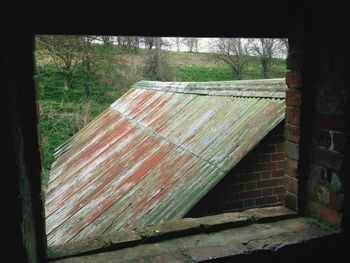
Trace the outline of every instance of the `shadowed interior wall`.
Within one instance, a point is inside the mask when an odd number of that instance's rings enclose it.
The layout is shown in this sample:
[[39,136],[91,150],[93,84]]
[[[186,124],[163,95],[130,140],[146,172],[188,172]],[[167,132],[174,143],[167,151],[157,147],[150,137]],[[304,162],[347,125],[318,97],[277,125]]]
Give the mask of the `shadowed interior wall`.
[[332,17],[328,15],[330,9],[324,8],[309,15],[309,24],[302,28],[289,39],[289,52],[287,60],[287,66],[286,83],[288,87],[286,99],[286,154],[285,177],[286,192],[285,205],[290,208],[297,210],[303,215],[319,218],[337,226],[345,225],[344,214],[349,209],[344,209],[344,200],[348,192],[345,186],[346,176],[346,161],[349,157],[346,143],[348,134],[349,116],[349,47],[346,43],[344,34],[345,24],[341,15]]
[[[304,160],[307,164],[306,193],[306,202],[305,211],[306,215],[320,218],[338,226],[341,226],[343,214],[342,210],[345,191],[344,186],[344,182],[349,175],[345,171],[346,154],[346,127],[349,123],[349,61],[346,55],[349,55],[349,47],[345,40],[345,36],[339,33],[339,27],[333,29],[337,39],[335,42],[331,36],[326,38],[322,37],[316,37],[312,39],[308,45],[313,47],[313,51],[308,54],[310,58],[310,62],[305,69],[305,82],[304,86],[309,88],[309,92],[306,98],[307,102],[305,106],[309,115],[305,123],[311,125],[308,127],[305,125],[308,131],[306,145],[309,156]],[[315,21],[320,21],[322,26],[322,16],[315,16]],[[326,27],[330,25],[323,25]]]

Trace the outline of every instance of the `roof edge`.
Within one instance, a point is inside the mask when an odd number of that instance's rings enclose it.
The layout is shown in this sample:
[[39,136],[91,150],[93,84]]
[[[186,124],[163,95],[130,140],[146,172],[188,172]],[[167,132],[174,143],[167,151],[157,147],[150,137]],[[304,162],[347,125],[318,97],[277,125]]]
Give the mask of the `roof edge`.
[[263,79],[245,80],[223,81],[197,82],[173,82],[151,81],[142,80],[133,85],[134,88],[167,92],[193,94],[199,95],[220,96],[254,97],[281,98],[285,98],[286,96],[285,92],[287,87],[284,78],[277,78],[275,79]]

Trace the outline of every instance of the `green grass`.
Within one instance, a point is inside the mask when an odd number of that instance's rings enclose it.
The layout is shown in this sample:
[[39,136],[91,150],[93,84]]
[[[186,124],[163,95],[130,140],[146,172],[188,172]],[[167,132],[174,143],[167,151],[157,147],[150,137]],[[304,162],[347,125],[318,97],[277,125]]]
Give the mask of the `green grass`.
[[[217,64],[212,64],[203,62],[198,64],[200,65],[190,64],[179,64],[174,66],[176,71],[176,75],[177,81],[215,81],[234,80],[236,79],[232,72],[232,70],[227,66],[216,63]],[[262,71],[258,59],[254,58],[250,58],[250,60],[245,79],[258,79],[262,78]],[[280,59],[274,59],[272,66],[271,78],[280,78],[285,76],[285,61]],[[208,59],[202,56],[204,62]]]
[[97,79],[92,86],[90,96],[86,96],[82,80],[82,74],[77,68],[74,72],[74,83],[72,88],[67,90],[64,86],[64,78],[60,71],[52,65],[43,65],[37,68],[36,80],[38,104],[39,107],[40,121],[39,125],[41,137],[41,149],[43,162],[42,181],[43,188],[47,185],[48,176],[51,166],[54,161],[53,153],[55,149],[82,128],[90,121],[100,113],[113,102],[121,96],[123,92],[109,85],[102,85]]
[[212,81],[229,80],[233,80],[233,77],[231,69],[227,67],[206,67],[194,65],[179,65],[175,67],[176,71],[177,80],[180,81]]
[[[252,58],[250,62],[247,70],[247,74],[246,79],[258,79],[262,78],[262,71],[260,63],[258,59],[256,58]],[[274,59],[271,68],[271,78],[280,78],[285,77],[286,68],[285,61],[286,60],[280,59]]]
[[[95,76],[89,97],[86,95],[83,84],[83,75],[79,68],[76,68],[73,73],[74,80],[73,87],[69,89],[65,88],[62,72],[48,62],[46,62],[51,60],[45,57],[37,63],[37,73],[35,77],[37,88],[37,95],[40,117],[41,148],[43,161],[42,182],[43,187],[46,187],[49,173],[51,166],[54,161],[53,152],[58,147],[121,96],[130,86],[130,81],[126,81],[123,77],[116,72],[116,67],[123,68],[126,73],[128,70],[128,65],[106,64],[103,59],[96,62],[96,67],[99,73]],[[168,52],[170,65],[174,68],[176,81],[210,81],[233,80],[234,78],[230,68],[221,63],[212,61],[209,54],[203,53],[175,52]],[[134,52],[127,51],[114,48],[108,51],[108,55],[116,59],[121,56],[127,61],[129,60],[124,58],[131,58],[141,61],[145,51],[141,50]],[[256,58],[251,58],[246,79],[252,79],[261,78],[262,73],[259,62]],[[272,69],[272,78],[284,77],[285,73],[285,60],[275,59]],[[101,46],[95,47],[96,57],[104,57],[100,54],[107,51]]]

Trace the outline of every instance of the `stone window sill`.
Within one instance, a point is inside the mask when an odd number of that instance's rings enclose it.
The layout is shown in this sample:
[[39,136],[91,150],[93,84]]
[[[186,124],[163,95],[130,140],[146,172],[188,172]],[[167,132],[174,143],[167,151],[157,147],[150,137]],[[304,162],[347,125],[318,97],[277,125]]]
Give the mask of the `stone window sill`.
[[187,218],[169,221],[125,232],[117,232],[107,237],[94,237],[86,240],[48,248],[48,258],[56,263],[99,262],[198,262],[216,259],[222,259],[239,255],[246,255],[258,251],[267,251],[274,252],[288,246],[323,237],[339,234],[340,230],[316,219],[299,217],[295,212],[284,207],[273,207],[252,209],[237,213],[229,213],[199,218]]

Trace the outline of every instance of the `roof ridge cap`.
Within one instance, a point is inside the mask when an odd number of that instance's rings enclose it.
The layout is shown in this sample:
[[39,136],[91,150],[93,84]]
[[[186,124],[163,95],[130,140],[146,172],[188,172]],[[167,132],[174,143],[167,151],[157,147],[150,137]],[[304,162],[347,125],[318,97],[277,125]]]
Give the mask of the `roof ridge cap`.
[[145,80],[137,82],[132,86],[135,88],[176,93],[216,96],[228,96],[251,97],[262,97],[281,98],[285,98],[285,92],[287,88],[284,78],[277,78],[275,79],[264,79],[244,80],[222,81],[198,82],[173,82],[151,81]]

